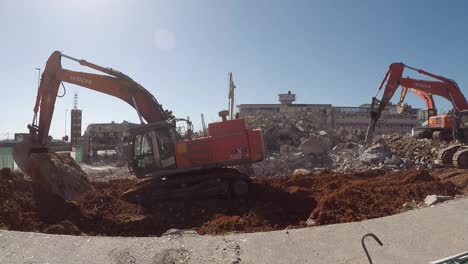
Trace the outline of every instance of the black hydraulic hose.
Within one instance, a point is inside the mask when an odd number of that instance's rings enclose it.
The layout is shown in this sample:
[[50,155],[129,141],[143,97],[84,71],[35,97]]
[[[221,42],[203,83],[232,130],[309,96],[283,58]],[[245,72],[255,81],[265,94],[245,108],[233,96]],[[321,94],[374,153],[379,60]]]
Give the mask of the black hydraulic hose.
[[61,84],[63,88],[64,91],[62,95],[57,95],[57,97],[61,98],[65,96],[66,94],[66,89],[62,81]]

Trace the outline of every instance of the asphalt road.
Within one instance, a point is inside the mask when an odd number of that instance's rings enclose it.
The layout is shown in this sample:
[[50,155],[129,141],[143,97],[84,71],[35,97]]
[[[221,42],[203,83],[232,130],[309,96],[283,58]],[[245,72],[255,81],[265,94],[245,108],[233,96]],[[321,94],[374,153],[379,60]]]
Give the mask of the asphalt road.
[[434,206],[397,215],[360,222],[300,229],[248,234],[236,234],[221,236],[200,236],[192,231],[182,231],[161,237],[145,238],[88,237],[61,236],[20,232],[0,231],[0,263],[26,263],[30,264],[75,263],[143,264],[170,263],[320,263],[368,263],[360,242],[362,235],[371,232],[375,234],[385,243],[382,248],[368,237],[367,244],[374,263],[426,263],[468,250],[468,197]]

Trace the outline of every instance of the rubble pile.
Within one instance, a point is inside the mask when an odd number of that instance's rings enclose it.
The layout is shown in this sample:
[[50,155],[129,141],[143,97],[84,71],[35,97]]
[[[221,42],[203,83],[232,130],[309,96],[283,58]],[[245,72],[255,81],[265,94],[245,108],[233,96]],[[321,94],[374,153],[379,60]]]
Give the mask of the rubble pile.
[[283,113],[275,114],[262,114],[258,116],[246,118],[248,126],[252,128],[258,127],[264,131],[264,138],[268,157],[263,161],[240,169],[251,175],[265,176],[292,175],[296,169],[304,169],[310,171],[326,169],[341,172],[358,172],[375,169],[400,170],[416,167],[427,169],[433,168],[439,150],[449,144],[447,142],[424,139],[417,139],[409,135],[395,134],[376,136],[372,144],[366,146],[364,142],[365,136],[365,131],[340,128],[335,129],[328,127],[326,123],[314,113],[305,113],[297,115],[291,115]]
[[257,116],[246,117],[245,119],[248,127],[253,128],[259,128],[264,132],[264,136],[266,147],[269,152],[275,152],[279,151],[282,145],[297,146],[309,136],[310,131],[317,131],[326,127],[325,119],[317,118],[317,114],[304,112],[306,113],[292,115],[284,113],[280,113],[274,114],[264,113]]
[[445,141],[434,140],[428,139],[417,139],[409,135],[392,134],[390,135],[383,135],[375,140],[388,148],[392,152],[399,156],[403,159],[408,159],[414,162],[415,165],[419,165],[424,167],[428,164],[434,164],[439,150],[449,145],[449,143]]
[[291,115],[286,113],[264,113],[258,116],[252,117],[246,117],[247,126],[251,128],[260,128],[264,133],[264,140],[267,153],[267,157],[264,161],[248,166],[244,166],[239,169],[251,175],[266,175],[270,176],[291,175],[295,169],[305,169],[313,171],[317,168],[332,168],[334,160],[330,155],[330,151],[337,145],[343,143],[356,142],[362,144],[366,135],[361,130],[353,130],[341,128],[337,129],[329,129],[326,123],[326,119],[322,118],[315,113],[304,112],[304,113]]
[[75,202],[60,201],[56,199],[42,200],[38,201],[29,181],[20,173],[8,170],[0,170],[0,228],[10,230],[29,231],[59,234],[83,235],[132,236],[159,236],[171,229],[196,229],[199,234],[217,234],[229,232],[253,232],[357,221],[399,213],[405,204],[421,204],[430,194],[449,199],[460,193],[458,187],[449,181],[443,182],[424,170],[414,170],[390,173],[383,170],[376,170],[363,173],[344,174],[324,171],[319,173],[298,176],[268,177],[253,177],[249,197],[242,199],[183,199],[159,202],[136,204],[123,200],[120,196],[138,181],[134,179],[118,180],[92,183],[95,190],[87,193]]

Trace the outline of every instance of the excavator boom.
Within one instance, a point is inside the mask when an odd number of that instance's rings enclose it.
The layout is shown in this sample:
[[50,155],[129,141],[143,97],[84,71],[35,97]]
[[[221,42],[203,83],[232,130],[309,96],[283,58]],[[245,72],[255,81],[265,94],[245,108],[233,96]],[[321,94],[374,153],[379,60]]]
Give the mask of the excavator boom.
[[[38,92],[34,109],[34,115],[33,122],[30,127],[32,134],[37,133],[37,143],[43,145],[47,145],[49,131],[53,115],[55,103],[61,82],[65,82],[73,84],[116,97],[126,102],[136,109],[141,122],[144,120],[149,123],[152,123],[166,120],[170,118],[170,113],[164,110],[153,95],[139,84],[126,75],[113,69],[102,67],[88,62],[84,60],[78,60],[72,57],[65,55],[58,51],[54,51],[49,58],[43,73]],[[82,65],[107,74],[109,75],[102,75],[83,72],[79,72],[63,69],[61,65],[61,57],[70,59],[78,62]],[[39,111],[39,116],[38,125],[36,117]]]

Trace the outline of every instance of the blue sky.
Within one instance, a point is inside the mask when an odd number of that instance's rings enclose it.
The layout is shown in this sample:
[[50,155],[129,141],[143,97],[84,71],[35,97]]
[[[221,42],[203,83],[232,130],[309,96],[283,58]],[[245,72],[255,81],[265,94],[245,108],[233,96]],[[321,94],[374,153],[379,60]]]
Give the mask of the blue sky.
[[[0,83],[2,106],[0,113],[0,139],[6,137],[6,133],[25,132],[27,124],[31,122],[37,86],[37,67],[43,68],[48,56],[55,50],[124,72],[152,92],[163,106],[170,109],[179,117],[189,116],[198,123],[201,112],[210,121],[216,121],[218,111],[227,108],[228,73],[233,72],[236,85],[236,103],[277,103],[277,94],[291,90],[297,94],[298,103],[327,103],[352,106],[370,102],[390,63],[400,61],[456,80],[462,89],[468,86],[468,30],[468,1],[331,1],[249,1],[245,0],[227,1],[214,0],[184,1],[52,0],[32,1],[12,1],[0,0],[0,55]],[[83,109],[84,126],[90,123],[129,120],[137,123],[138,119],[134,110],[117,99],[66,83],[68,94],[57,102],[51,133],[56,139],[64,135],[65,111],[72,108],[74,90],[79,92],[79,108]],[[77,64],[63,62],[65,68],[81,71],[87,70]],[[422,108],[422,102],[414,96],[408,96],[409,103]],[[437,99],[438,107],[450,109],[450,103]]]

